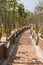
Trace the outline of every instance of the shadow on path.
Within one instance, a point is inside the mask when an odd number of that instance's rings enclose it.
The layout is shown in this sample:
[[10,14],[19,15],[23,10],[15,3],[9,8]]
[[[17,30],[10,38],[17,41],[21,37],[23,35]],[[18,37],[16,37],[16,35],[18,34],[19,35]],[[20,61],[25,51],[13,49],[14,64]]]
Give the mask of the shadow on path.
[[16,54],[18,49],[19,43],[20,45],[19,41],[24,31],[19,35],[18,36],[17,38],[16,36],[15,45],[14,51],[8,63],[6,64],[8,65],[12,65],[13,62],[14,64],[14,60],[18,59],[19,61],[20,57],[16,56]]

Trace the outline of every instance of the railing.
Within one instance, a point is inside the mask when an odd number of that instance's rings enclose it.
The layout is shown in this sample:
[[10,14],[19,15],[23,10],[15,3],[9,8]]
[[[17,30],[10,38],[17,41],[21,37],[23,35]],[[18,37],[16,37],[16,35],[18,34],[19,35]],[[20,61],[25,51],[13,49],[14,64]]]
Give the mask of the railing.
[[39,38],[38,45],[39,45],[42,51],[43,51],[43,40],[40,36]]
[[33,30],[31,34],[33,39],[35,39],[36,43],[36,45],[40,45],[39,46],[43,52],[43,39],[37,34],[36,34]]
[[9,36],[6,40],[5,42],[0,41],[0,60],[4,58],[7,59],[9,56],[10,51],[10,47],[14,44],[15,44],[15,41],[18,36],[19,35],[24,31],[27,29],[31,28],[29,27],[25,26],[27,27],[19,28],[18,30],[14,31],[14,33]]

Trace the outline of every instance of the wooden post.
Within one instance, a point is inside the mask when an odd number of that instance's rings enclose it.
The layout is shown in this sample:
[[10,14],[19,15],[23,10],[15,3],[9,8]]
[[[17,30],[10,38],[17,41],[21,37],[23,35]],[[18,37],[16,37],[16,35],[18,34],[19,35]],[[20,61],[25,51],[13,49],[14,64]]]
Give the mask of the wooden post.
[[39,40],[39,36],[37,34],[37,38],[36,45],[38,45]]
[[9,56],[9,46],[7,49],[7,45],[6,42],[4,43],[3,54],[3,55],[6,60]]

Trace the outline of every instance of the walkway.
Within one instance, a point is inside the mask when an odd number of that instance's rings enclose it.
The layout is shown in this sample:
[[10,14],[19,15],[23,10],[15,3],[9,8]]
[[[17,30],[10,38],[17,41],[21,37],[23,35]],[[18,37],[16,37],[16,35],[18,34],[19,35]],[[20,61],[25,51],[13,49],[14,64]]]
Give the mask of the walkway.
[[15,57],[14,54],[12,55],[11,59],[8,64],[8,65],[43,65],[43,64],[41,64],[40,59],[39,61],[38,56],[35,49],[34,44],[32,44],[30,33],[30,30],[27,30],[20,35],[19,44],[16,55]]

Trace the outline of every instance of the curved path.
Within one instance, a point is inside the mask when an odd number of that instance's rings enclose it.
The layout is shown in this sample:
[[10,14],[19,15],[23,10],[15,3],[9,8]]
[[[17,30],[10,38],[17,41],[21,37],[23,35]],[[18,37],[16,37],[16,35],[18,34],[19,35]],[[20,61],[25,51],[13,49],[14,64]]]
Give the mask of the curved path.
[[43,65],[38,58],[37,53],[33,44],[32,43],[31,39],[30,30],[27,30],[24,32],[19,36],[20,38],[18,44],[19,42],[18,48],[16,54],[16,56],[14,56],[14,53],[11,58],[11,59],[8,64],[9,65]]

